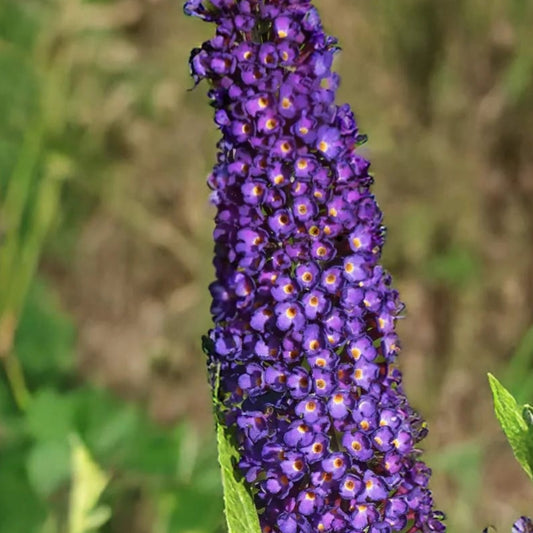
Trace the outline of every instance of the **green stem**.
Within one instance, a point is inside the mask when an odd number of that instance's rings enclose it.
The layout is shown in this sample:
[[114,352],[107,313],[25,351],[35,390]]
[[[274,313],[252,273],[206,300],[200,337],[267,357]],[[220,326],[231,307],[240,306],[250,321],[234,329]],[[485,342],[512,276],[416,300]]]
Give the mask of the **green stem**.
[[16,404],[19,410],[23,412],[26,410],[31,398],[29,391],[27,387],[23,369],[18,358],[13,354],[11,353],[2,359],[6,376]]

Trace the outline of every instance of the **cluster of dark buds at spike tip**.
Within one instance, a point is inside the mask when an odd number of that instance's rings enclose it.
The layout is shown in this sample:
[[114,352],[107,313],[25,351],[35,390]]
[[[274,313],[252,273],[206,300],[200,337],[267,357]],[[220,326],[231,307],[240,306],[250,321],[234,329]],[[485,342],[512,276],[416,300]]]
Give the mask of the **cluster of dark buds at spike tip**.
[[366,137],[360,134],[350,106],[334,104],[339,77],[330,70],[338,47],[335,39],[325,34],[318,13],[309,0],[188,0],[184,12],[216,24],[216,35],[191,53],[190,66],[195,83],[208,79],[215,122],[221,131],[216,164],[208,181],[217,210],[214,234],[216,280],[211,286],[214,326],[205,342],[213,383],[217,374],[221,414],[241,453],[238,466],[253,495],[264,533],[445,532],[442,513],[435,510],[428,484],[431,471],[420,459],[418,444],[427,432],[424,422],[410,406],[403,391],[401,374],[394,364],[400,347],[394,325],[402,306],[390,278],[379,263],[385,234],[381,213],[370,189],[369,162],[356,150]]

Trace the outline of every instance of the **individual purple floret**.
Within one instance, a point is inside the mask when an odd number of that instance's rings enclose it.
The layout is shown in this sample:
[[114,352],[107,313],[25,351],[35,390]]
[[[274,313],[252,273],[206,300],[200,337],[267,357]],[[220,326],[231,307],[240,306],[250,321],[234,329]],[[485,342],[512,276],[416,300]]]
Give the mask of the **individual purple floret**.
[[240,456],[239,467],[252,492],[264,533],[444,532],[443,514],[434,510],[429,484],[430,470],[420,461],[417,446],[427,431],[422,420],[409,405],[403,391],[401,374],[394,364],[400,347],[394,325],[401,306],[389,276],[379,264],[385,234],[381,213],[370,190],[369,162],[355,150],[366,138],[359,133],[353,113],[347,105],[337,106],[334,101],[339,79],[330,69],[338,48],[335,39],[324,33],[317,11],[308,0],[188,0],[184,12],[216,24],[216,36],[191,52],[190,65],[194,81],[208,80],[215,121],[222,132],[216,164],[208,181],[217,211],[214,235],[216,280],[211,286],[214,326],[206,342],[212,383],[219,377],[220,414],[234,436]]
[[512,533],[533,533],[533,522],[529,517],[522,516],[514,523],[512,529]]

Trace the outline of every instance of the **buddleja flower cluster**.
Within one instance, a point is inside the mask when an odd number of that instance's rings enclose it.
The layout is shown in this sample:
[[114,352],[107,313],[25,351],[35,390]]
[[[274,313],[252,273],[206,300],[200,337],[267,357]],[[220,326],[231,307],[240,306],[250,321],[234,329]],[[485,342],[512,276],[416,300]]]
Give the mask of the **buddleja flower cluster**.
[[252,490],[264,533],[445,531],[442,513],[434,511],[429,485],[430,471],[420,459],[416,446],[426,433],[425,424],[409,405],[403,392],[400,372],[393,364],[400,349],[394,323],[401,306],[390,278],[379,263],[384,236],[381,213],[370,190],[369,162],[355,150],[364,140],[348,105],[336,106],[334,101],[339,78],[330,68],[338,48],[335,39],[325,34],[317,11],[308,0],[188,0],[184,12],[216,23],[216,35],[192,53],[190,63],[195,82],[208,79],[216,123],[222,132],[217,163],[208,181],[217,210],[214,235],[216,280],[211,286],[215,327],[210,332],[207,347],[213,380],[218,379],[226,426],[234,433],[240,455],[239,468]]

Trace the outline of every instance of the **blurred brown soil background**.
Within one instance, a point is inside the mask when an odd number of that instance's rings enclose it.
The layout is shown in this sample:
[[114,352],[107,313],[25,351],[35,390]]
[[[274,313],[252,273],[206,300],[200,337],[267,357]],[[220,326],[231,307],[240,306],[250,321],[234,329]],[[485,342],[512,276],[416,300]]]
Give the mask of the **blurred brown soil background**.
[[[369,141],[363,148],[373,162],[375,191],[389,229],[384,260],[407,307],[407,317],[399,323],[403,349],[400,360],[410,400],[427,418],[431,431],[424,445],[434,473],[433,487],[438,506],[449,514],[451,531],[478,531],[490,523],[506,531],[515,517],[532,510],[533,494],[493,417],[486,371],[504,376],[506,366],[533,319],[533,14],[530,0],[393,0],[316,0],[327,30],[338,37],[343,50],[335,65],[342,78],[339,103],[350,102]],[[213,275],[211,267],[212,214],[204,180],[214,160],[217,135],[203,85],[192,91],[187,64],[190,49],[211,35],[211,26],[183,16],[178,0],[121,0],[107,3],[67,4],[64,23],[100,33],[100,38],[71,44],[76,78],[71,105],[76,111],[75,128],[85,134],[76,177],[64,186],[68,209],[57,229],[67,250],[59,254],[53,249],[47,253],[41,268],[60,290],[64,307],[74,315],[78,328],[79,367],[84,376],[146,405],[154,419],[165,425],[186,416],[204,431],[211,431],[210,404],[199,337],[210,327],[208,284]]]

